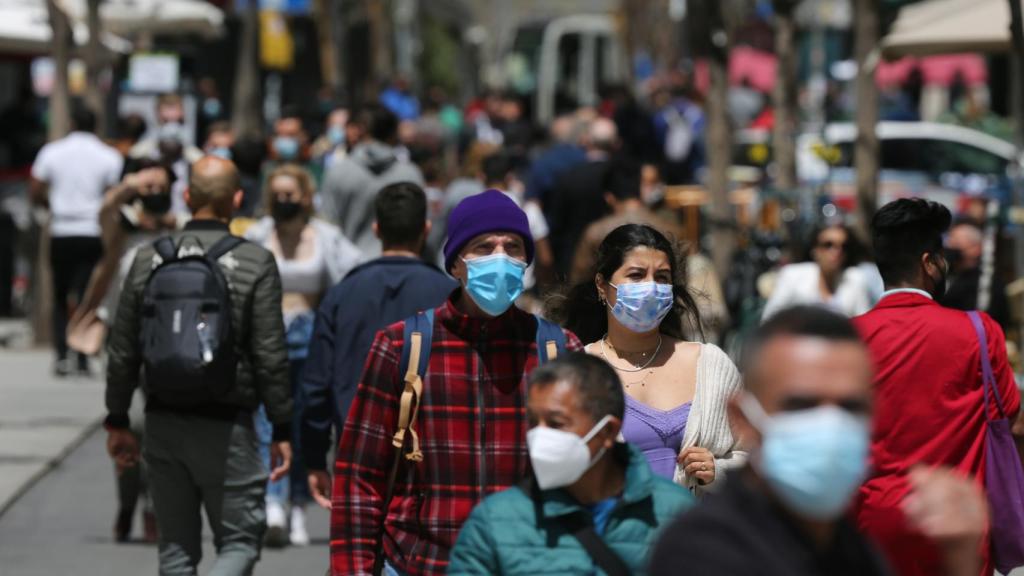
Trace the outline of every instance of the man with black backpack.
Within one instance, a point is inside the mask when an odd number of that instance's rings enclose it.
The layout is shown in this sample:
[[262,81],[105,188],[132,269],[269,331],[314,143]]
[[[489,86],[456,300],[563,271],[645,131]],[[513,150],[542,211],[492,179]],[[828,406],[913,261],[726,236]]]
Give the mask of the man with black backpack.
[[531,371],[542,361],[583,348],[574,334],[512,306],[522,291],[523,273],[533,258],[534,248],[526,215],[504,192],[491,190],[465,199],[450,214],[445,255],[446,269],[461,285],[443,305],[387,327],[375,339],[342,433],[336,461],[331,520],[331,572],[334,576],[376,574],[443,574],[460,528],[474,506],[486,496],[517,483],[528,470],[525,384]]
[[236,168],[229,160],[207,156],[194,164],[185,198],[194,218],[183,231],[139,250],[125,281],[108,345],[107,409],[108,450],[120,469],[136,463],[140,449],[129,430],[128,409],[139,381],[147,392],[144,455],[159,530],[160,568],[161,575],[193,575],[201,557],[201,506],[205,508],[219,556],[210,574],[221,576],[250,574],[259,555],[265,525],[264,498],[267,476],[259,454],[252,412],[262,403],[274,425],[273,480],[287,473],[292,455],[289,444],[292,404],[282,318],[280,313],[281,285],[273,254],[263,248],[230,235],[227,222],[243,201]]

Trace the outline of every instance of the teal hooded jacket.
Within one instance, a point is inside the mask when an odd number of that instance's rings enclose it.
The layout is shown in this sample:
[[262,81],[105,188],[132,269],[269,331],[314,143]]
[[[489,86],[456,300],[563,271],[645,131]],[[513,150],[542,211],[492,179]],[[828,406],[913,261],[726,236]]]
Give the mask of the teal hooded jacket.
[[[463,526],[455,546],[451,551],[448,575],[584,575],[603,574],[576,538],[564,528],[558,518],[581,513],[590,519],[590,511],[578,503],[563,489],[540,491],[536,501],[520,487],[513,487],[485,498],[473,511]],[[642,453],[631,445],[619,444],[612,454],[627,465],[623,495],[611,514],[602,537],[637,575],[646,574],[651,551],[662,529],[678,515],[693,504],[693,497],[684,489],[668,480],[654,475]]]

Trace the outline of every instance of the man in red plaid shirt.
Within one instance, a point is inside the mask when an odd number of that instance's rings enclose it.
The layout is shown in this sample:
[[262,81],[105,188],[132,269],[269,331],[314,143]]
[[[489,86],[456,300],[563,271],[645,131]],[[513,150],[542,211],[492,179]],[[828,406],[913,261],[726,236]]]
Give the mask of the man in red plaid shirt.
[[[534,247],[525,213],[503,193],[492,190],[463,200],[449,218],[449,239],[445,247],[446,268],[462,285],[435,313],[429,363],[423,383],[422,400],[414,428],[423,457],[418,463],[403,459],[390,506],[384,511],[387,480],[395,453],[391,441],[396,430],[404,378],[401,368],[404,322],[396,323],[377,334],[344,429],[337,454],[331,516],[331,572],[334,576],[372,573],[383,522],[384,575],[445,574],[449,555],[461,527],[475,505],[486,496],[516,483],[526,475],[529,459],[526,444],[525,387],[530,371],[538,365],[537,319],[511,305],[522,290],[522,273],[533,258]],[[567,351],[583,348],[574,335],[564,330]]]

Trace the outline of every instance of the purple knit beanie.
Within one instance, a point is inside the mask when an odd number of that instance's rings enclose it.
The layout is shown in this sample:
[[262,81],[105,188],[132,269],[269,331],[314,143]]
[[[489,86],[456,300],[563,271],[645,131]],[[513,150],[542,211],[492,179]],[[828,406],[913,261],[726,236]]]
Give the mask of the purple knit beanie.
[[444,250],[446,271],[450,271],[455,260],[465,245],[478,235],[495,232],[511,232],[521,236],[525,244],[527,263],[532,263],[534,255],[534,245],[526,214],[508,195],[496,189],[491,189],[466,198],[453,209],[448,219],[448,238]]

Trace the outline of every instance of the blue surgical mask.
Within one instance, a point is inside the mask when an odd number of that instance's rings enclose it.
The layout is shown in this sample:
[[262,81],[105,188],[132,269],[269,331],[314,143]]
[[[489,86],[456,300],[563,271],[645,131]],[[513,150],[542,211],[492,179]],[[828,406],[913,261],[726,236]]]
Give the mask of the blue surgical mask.
[[344,144],[346,140],[346,135],[344,129],[339,126],[332,126],[327,129],[326,136],[329,142],[334,146],[339,146]]
[[870,437],[868,419],[864,416],[858,416],[836,406],[828,405],[799,411],[783,412],[768,416],[755,398],[746,393],[740,400],[740,407],[747,418],[762,434],[761,450],[751,461],[775,494],[787,507],[806,518],[822,521],[834,520],[844,513],[868,472],[868,456]]
[[210,155],[219,157],[224,159],[231,160],[232,158],[232,153],[230,148],[226,147],[216,147],[209,150]]
[[673,285],[653,282],[641,282],[637,283],[610,284],[617,292],[615,305],[611,309],[613,316],[624,326],[633,332],[642,333],[649,332],[657,328],[672,308],[674,301]]
[[299,153],[299,143],[297,139],[292,137],[276,137],[273,142],[273,148],[280,159],[285,160],[293,160],[297,158]]
[[471,259],[463,259],[467,267],[467,279],[466,290],[475,303],[487,314],[496,317],[507,311],[523,291],[523,277],[527,264],[504,254],[495,254]]

